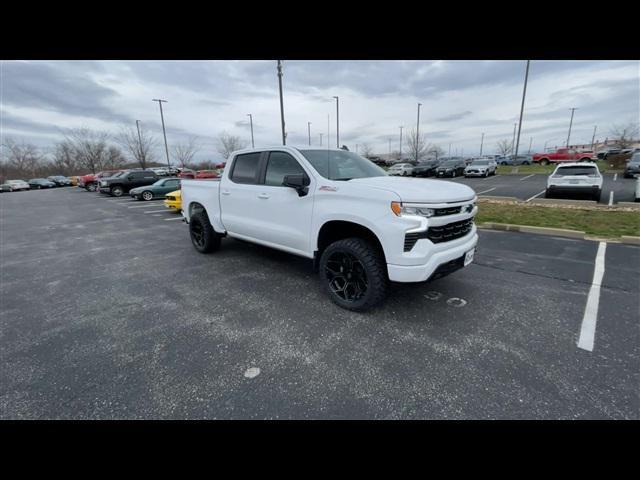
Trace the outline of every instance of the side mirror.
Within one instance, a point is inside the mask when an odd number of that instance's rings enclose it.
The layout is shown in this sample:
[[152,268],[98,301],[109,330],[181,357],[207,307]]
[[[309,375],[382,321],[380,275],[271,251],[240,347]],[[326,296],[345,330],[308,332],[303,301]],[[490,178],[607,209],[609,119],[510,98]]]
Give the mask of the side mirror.
[[310,183],[309,177],[305,174],[295,174],[291,175],[286,175],[283,180],[283,185],[287,187],[294,188],[297,192],[300,197],[307,195],[308,191],[308,186]]

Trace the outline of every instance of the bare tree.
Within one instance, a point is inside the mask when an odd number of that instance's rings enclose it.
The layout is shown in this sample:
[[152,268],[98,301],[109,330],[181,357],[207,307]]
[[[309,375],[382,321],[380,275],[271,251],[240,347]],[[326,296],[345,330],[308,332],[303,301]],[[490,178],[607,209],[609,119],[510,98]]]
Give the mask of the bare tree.
[[498,152],[502,155],[507,155],[511,153],[513,148],[513,144],[512,140],[504,139],[497,142],[497,148]]
[[65,134],[65,141],[69,142],[73,147],[79,166],[84,169],[89,170],[93,173],[103,168],[109,147],[107,141],[109,136],[106,132],[96,131],[85,128],[68,129]]
[[426,152],[427,156],[434,157],[435,157],[436,160],[440,157],[444,156],[445,153],[443,149],[439,146],[434,144],[430,144],[427,149]]
[[178,161],[181,167],[183,168],[191,163],[195,155],[200,149],[197,137],[192,136],[184,143],[178,143],[174,145],[173,150],[173,154],[174,158]]
[[72,143],[65,139],[62,141],[55,144],[53,155],[53,165],[57,171],[63,174],[68,175],[74,172],[78,169],[78,161],[74,147]]
[[23,176],[35,176],[37,171],[43,164],[43,158],[41,153],[36,146],[28,143],[18,143],[11,138],[6,138],[5,143],[7,150],[7,167],[12,170],[18,175]]
[[361,155],[366,158],[372,157],[373,153],[373,148],[367,143],[363,143],[361,146]]
[[154,161],[155,153],[158,143],[156,138],[141,126],[138,134],[138,129],[131,126],[122,126],[118,135],[116,135],[115,139],[142,169],[146,169],[148,164]]
[[409,157],[415,161],[418,161],[426,156],[427,151],[427,147],[426,136],[423,134],[418,137],[416,130],[412,129],[407,139],[407,153]]
[[637,123],[630,122],[622,125],[614,124],[610,130],[610,134],[615,145],[622,149],[630,147],[636,142],[639,132],[639,127]]
[[218,137],[218,142],[217,151],[222,155],[225,160],[229,157],[232,152],[246,147],[248,144],[238,136],[235,136],[223,131]]

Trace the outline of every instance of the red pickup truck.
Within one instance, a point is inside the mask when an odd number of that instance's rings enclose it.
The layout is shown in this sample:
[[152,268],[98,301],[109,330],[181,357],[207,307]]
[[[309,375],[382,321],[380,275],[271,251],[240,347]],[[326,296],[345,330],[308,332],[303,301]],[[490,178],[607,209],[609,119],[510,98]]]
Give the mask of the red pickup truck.
[[587,151],[581,151],[565,148],[559,148],[556,152],[536,153],[532,155],[532,162],[541,164],[542,165],[547,165],[550,163],[573,162],[584,161],[591,161],[594,154],[595,153]]
[[102,171],[95,174],[90,174],[79,177],[78,187],[84,188],[88,191],[93,192],[97,190],[97,186],[100,179],[111,176],[119,172],[121,170],[114,170],[112,171]]

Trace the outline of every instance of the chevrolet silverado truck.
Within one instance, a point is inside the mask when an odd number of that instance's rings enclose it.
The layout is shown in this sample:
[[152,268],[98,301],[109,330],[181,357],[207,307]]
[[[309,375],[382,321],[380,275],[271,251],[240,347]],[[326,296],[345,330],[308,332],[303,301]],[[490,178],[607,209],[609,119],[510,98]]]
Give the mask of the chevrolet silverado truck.
[[182,179],[182,214],[189,227],[191,242],[198,252],[207,253],[219,250],[222,237],[230,237],[270,247],[311,259],[325,291],[333,302],[346,309],[364,311],[381,302],[386,294],[388,282],[420,282],[440,278],[472,263],[478,238],[473,219],[477,212],[476,195],[469,186],[452,182],[391,176],[367,159],[346,150],[302,148],[280,146],[261,149],[247,149],[233,153],[221,178],[208,180]]
[[542,165],[547,165],[551,163],[574,162],[587,162],[592,160],[593,152],[583,152],[566,148],[561,148],[556,150],[556,152],[536,153],[532,155],[532,162],[541,164]]

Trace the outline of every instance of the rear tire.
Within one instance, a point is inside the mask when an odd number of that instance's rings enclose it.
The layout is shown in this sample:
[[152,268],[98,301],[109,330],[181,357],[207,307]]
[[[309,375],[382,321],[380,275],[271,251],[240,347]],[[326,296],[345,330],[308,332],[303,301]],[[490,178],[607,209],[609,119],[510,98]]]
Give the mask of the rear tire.
[[334,242],[325,249],[320,260],[320,276],[325,290],[330,299],[337,305],[348,310],[359,311],[368,310],[383,301],[386,295],[388,280],[386,270],[386,264],[380,251],[369,242],[361,238],[353,237]]
[[542,166],[546,166],[550,164],[548,163],[550,163],[548,159],[543,159],[539,161]]
[[216,233],[210,223],[206,212],[201,211],[191,216],[189,223],[189,229],[192,243],[197,251],[201,253],[210,253],[219,249],[221,241],[220,235]]
[[91,183],[87,185],[86,184],[85,189],[90,192],[95,192],[97,188],[97,186],[95,183]]
[[150,191],[144,191],[140,196],[140,198],[146,201],[149,201],[153,199],[153,193]]
[[115,186],[110,189],[110,194],[115,197],[120,197],[123,195],[124,191],[122,187],[118,186]]
[[600,202],[601,196],[601,190],[600,190],[595,194],[594,193],[593,198],[596,202]]
[[552,193],[548,187],[545,191],[545,198],[552,198]]

